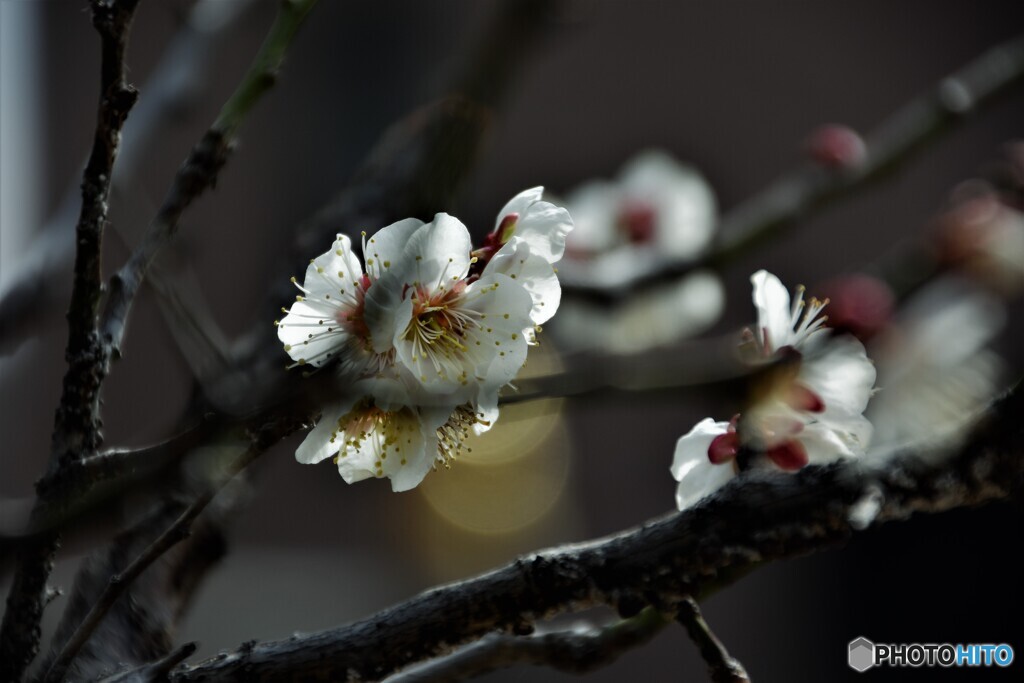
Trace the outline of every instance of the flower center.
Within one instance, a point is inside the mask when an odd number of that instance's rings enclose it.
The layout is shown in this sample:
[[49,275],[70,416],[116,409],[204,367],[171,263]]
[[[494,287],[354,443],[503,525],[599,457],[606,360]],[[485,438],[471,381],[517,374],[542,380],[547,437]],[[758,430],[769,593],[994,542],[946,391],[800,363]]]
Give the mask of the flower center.
[[626,200],[620,209],[618,217],[618,225],[620,229],[632,243],[639,244],[649,243],[654,240],[656,229],[656,213],[653,207],[645,202],[634,200]]
[[461,366],[467,351],[465,340],[467,331],[477,325],[476,317],[478,313],[463,306],[463,297],[466,287],[466,280],[461,280],[450,289],[443,289],[430,292],[421,286],[415,289],[412,297],[413,307],[412,317],[404,333],[404,339],[411,343],[413,360],[428,360],[440,377],[447,376],[450,371],[457,376],[463,374]]
[[365,300],[366,292],[371,285],[371,281],[368,275],[364,274],[358,282],[353,294],[348,301],[338,308],[335,314],[335,318],[339,325],[353,336],[359,339],[366,347],[370,347],[370,332],[365,321]]

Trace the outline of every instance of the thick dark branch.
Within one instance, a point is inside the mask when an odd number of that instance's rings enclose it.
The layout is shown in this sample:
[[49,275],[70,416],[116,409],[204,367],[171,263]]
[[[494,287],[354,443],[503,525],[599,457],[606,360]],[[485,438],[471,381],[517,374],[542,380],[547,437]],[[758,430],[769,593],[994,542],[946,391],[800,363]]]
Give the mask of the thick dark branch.
[[[95,452],[100,443],[99,394],[105,371],[102,348],[97,335],[96,316],[102,289],[101,251],[103,231],[106,224],[111,179],[120,144],[121,128],[138,94],[126,81],[124,60],[130,26],[138,0],[93,0],[92,21],[101,38],[101,79],[97,121],[92,149],[82,179],[82,206],[75,232],[77,245],[71,299],[67,315],[69,330],[65,357],[68,363],[60,403],[56,412],[48,472],[54,473],[63,465]],[[39,649],[39,625],[45,601],[45,585],[59,541],[57,535],[44,535],[35,543],[22,549],[0,631],[0,680],[19,680]]]
[[229,680],[274,680],[285,677],[343,680],[378,680],[413,663],[441,655],[457,645],[546,616],[601,603],[615,606],[627,617],[647,605],[670,612],[682,599],[734,581],[743,571],[761,563],[806,554],[842,543],[854,532],[875,524],[908,517],[915,512],[934,512],[1001,499],[1021,490],[1024,479],[1024,424],[1018,419],[1024,407],[1024,394],[1017,390],[996,403],[991,413],[976,426],[967,444],[955,453],[942,453],[938,445],[897,452],[874,466],[855,459],[825,467],[809,467],[795,474],[750,470],[699,505],[609,538],[539,552],[476,578],[437,588],[359,622],[295,639],[261,644],[172,673],[172,681]]
[[518,635],[503,633],[491,633],[478,641],[449,655],[413,668],[387,679],[386,683],[424,683],[468,680],[490,672],[520,664],[545,666],[568,673],[583,674],[609,664],[630,649],[643,645],[660,632],[667,622],[655,609],[647,608],[637,616],[600,627],[592,626],[528,635]]
[[990,50],[944,79],[934,88],[895,112],[865,138],[867,154],[863,164],[844,170],[836,170],[808,164],[779,179],[726,214],[720,222],[716,239],[709,250],[692,261],[682,262],[664,260],[624,286],[620,283],[602,283],[573,270],[567,263],[560,270],[563,289],[576,295],[611,302],[633,290],[676,279],[700,267],[719,266],[750,247],[774,236],[808,215],[865,188],[910,160],[930,142],[954,129],[962,120],[975,113],[1024,80],[1024,36],[1020,36]]
[[689,597],[680,603],[676,619],[687,631],[707,665],[713,683],[750,683],[750,678],[739,661],[732,657],[707,624],[695,600]]
[[176,176],[145,236],[128,261],[112,278],[110,296],[103,313],[100,329],[103,342],[114,357],[119,354],[129,311],[149,267],[156,255],[176,234],[180,217],[192,202],[215,184],[219,172],[228,159],[238,127],[257,102],[275,83],[289,45],[316,0],[289,0],[280,3],[278,14],[253,63],[211,127],[191,151]]

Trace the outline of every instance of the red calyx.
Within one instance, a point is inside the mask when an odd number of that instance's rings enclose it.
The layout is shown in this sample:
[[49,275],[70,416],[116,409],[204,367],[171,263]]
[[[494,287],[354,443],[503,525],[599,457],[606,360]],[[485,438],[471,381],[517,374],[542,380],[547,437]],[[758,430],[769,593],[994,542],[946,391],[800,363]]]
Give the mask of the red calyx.
[[738,434],[734,431],[714,437],[708,449],[708,456],[711,463],[718,465],[733,460],[739,451],[740,443]]
[[791,439],[771,448],[765,453],[779,468],[785,471],[796,471],[808,464],[808,457],[804,447],[797,439]]
[[626,200],[623,205],[618,216],[618,222],[620,227],[626,234],[630,242],[642,244],[653,241],[656,227],[656,213],[653,207],[644,202]]

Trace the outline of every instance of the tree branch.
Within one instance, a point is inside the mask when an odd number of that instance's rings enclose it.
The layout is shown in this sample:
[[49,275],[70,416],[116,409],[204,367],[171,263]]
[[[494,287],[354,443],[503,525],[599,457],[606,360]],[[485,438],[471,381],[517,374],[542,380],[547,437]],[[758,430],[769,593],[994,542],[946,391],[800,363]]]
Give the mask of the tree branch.
[[[130,26],[139,0],[92,1],[92,21],[101,39],[100,95],[94,141],[82,180],[82,206],[75,232],[77,244],[71,300],[67,314],[69,331],[65,357],[68,363],[60,403],[56,412],[48,472],[54,473],[63,465],[95,452],[101,441],[99,413],[99,392],[105,373],[102,346],[97,335],[96,316],[102,288],[101,247],[107,216],[111,179],[120,144],[121,128],[137,96],[137,91],[126,82],[124,61]],[[45,603],[45,585],[59,540],[57,535],[45,535],[35,543],[22,549],[0,631],[0,680],[19,680],[39,649],[39,624]]]
[[649,642],[669,622],[654,609],[648,607],[636,616],[602,626],[586,625],[569,630],[525,635],[502,633],[491,633],[472,644],[443,657],[412,668],[387,679],[386,683],[424,683],[468,680],[490,672],[520,664],[546,666],[566,673],[583,674],[611,663],[628,650]]
[[690,261],[662,260],[628,283],[603,283],[572,269],[570,263],[562,263],[559,272],[564,292],[609,303],[630,292],[677,279],[700,267],[720,267],[738,254],[780,233],[801,219],[865,188],[914,158],[928,143],[949,132],[968,116],[975,114],[1024,80],[1024,39],[1022,35],[993,48],[942,80],[933,88],[891,115],[864,138],[867,152],[864,163],[848,169],[830,169],[808,164],[779,179],[723,216],[710,249]]
[[741,663],[730,655],[724,646],[714,634],[704,619],[695,600],[687,598],[680,603],[676,619],[687,631],[706,663],[713,683],[750,683],[750,679]]
[[854,531],[921,512],[936,512],[1005,498],[1024,486],[1024,425],[1018,418],[1024,408],[1024,394],[1018,388],[1003,399],[975,427],[971,439],[956,453],[943,453],[938,445],[902,450],[872,466],[871,460],[851,460],[828,466],[808,467],[795,474],[750,470],[695,507],[650,522],[616,536],[540,552],[475,578],[438,588],[358,622],[291,640],[259,644],[171,673],[171,681],[230,680],[264,681],[285,677],[316,677],[340,680],[378,680],[412,663],[443,654],[456,645],[539,618],[601,603],[615,606],[627,618],[647,605],[666,611],[686,597],[701,595],[702,590],[728,584],[754,565],[817,551],[844,542]]

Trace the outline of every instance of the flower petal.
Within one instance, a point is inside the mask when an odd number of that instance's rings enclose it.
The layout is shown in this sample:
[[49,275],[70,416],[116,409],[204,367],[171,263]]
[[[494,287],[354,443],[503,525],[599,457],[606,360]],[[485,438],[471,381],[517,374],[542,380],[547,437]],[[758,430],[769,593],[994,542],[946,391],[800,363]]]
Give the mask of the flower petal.
[[337,439],[333,440],[337,431],[337,420],[348,412],[356,400],[350,399],[323,409],[321,418],[316,425],[307,435],[296,451],[295,456],[297,461],[304,464],[315,464],[337,453],[341,444]]
[[530,206],[523,215],[521,213],[511,240],[499,252],[515,249],[514,242],[521,241],[529,245],[532,253],[553,264],[561,260],[565,252],[566,236],[573,230],[573,221],[566,209],[544,201],[537,201]]
[[425,224],[416,218],[407,218],[382,228],[366,240],[364,257],[366,260],[367,270],[374,279],[379,279],[382,274],[398,263],[404,248],[412,235]]
[[691,506],[702,498],[720,488],[734,476],[732,463],[713,465],[708,456],[708,449],[715,438],[728,432],[728,422],[716,422],[710,418],[706,418],[693,427],[692,431],[678,439],[671,469],[673,476],[679,483],[676,493],[677,508],[681,510]]
[[294,303],[286,316],[278,323],[277,330],[278,338],[284,345],[284,349],[293,360],[302,363],[307,362],[316,367],[323,365],[341,352],[352,341],[352,336],[336,319],[341,309],[318,302],[303,301]]
[[776,276],[764,270],[759,270],[750,277],[753,287],[753,302],[757,310],[758,338],[762,341],[761,335],[767,332],[769,348],[772,352],[789,344],[793,333],[789,293]]
[[524,216],[528,208],[533,204],[541,200],[544,190],[544,186],[537,186],[523,191],[508,201],[498,214],[493,228],[497,231],[505,217],[513,213],[518,214],[520,218]]
[[871,396],[876,377],[876,367],[867,357],[863,344],[853,337],[844,336],[830,339],[820,355],[809,358],[802,363],[798,379],[823,400],[825,405],[825,419],[842,419],[847,416],[858,416],[863,413]]
[[549,261],[531,252],[530,245],[521,242],[519,247],[513,251],[502,253],[504,249],[497,254],[488,264],[483,273],[484,277],[493,273],[500,273],[517,281],[531,296],[533,303],[530,317],[534,325],[546,323],[557,311],[561,298],[561,288],[555,270]]

